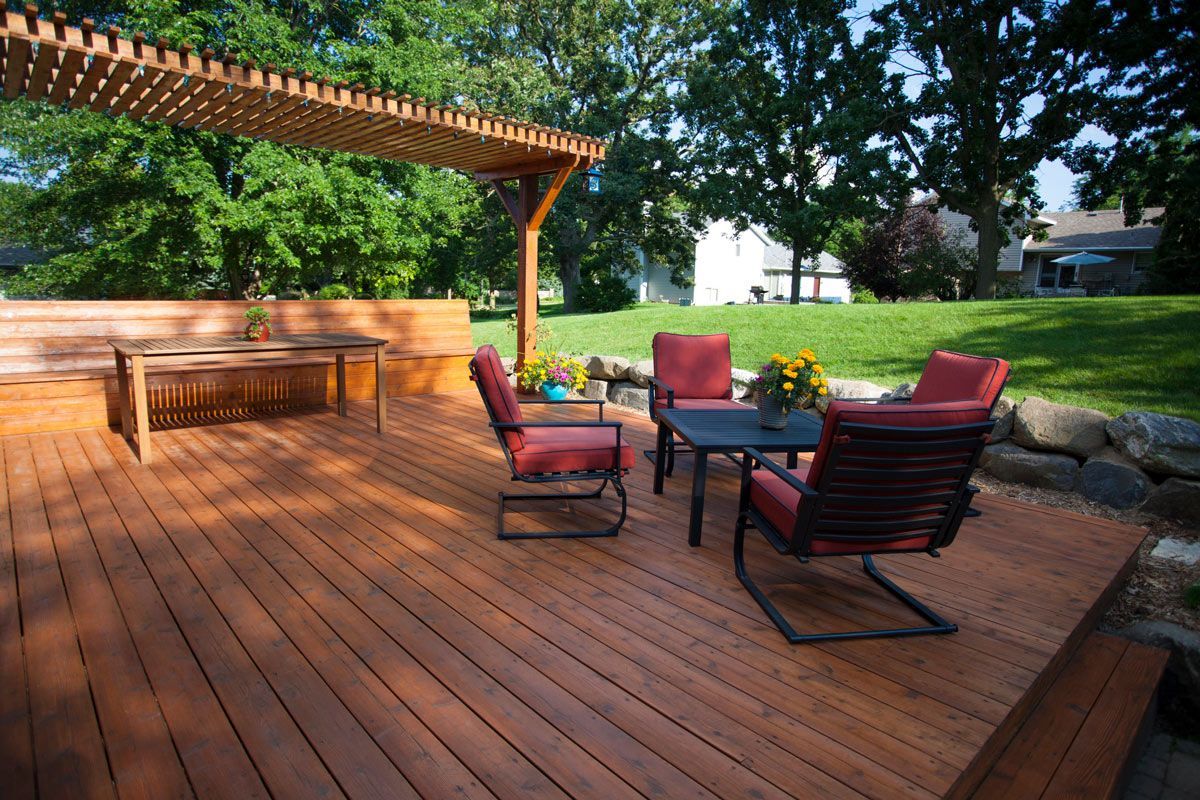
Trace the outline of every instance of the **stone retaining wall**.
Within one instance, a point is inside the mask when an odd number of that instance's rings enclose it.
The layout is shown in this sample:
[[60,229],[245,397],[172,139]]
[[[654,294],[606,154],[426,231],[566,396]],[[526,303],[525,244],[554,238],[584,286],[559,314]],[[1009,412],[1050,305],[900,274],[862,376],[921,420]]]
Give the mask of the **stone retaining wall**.
[[[1144,411],[1129,411],[1113,419],[1096,410],[1057,404],[1032,396],[1017,404],[1002,395],[993,416],[996,420],[992,444],[986,448],[980,466],[1001,480],[1078,493],[1091,500],[1122,509],[1137,507],[1150,513],[1200,524],[1200,422]],[[581,395],[644,411],[649,408],[648,376],[653,374],[652,360],[633,362],[617,356],[581,356],[590,377]],[[912,383],[891,389],[865,381],[830,378],[829,396],[820,398],[811,413],[824,413],[832,399],[873,399],[883,403],[907,401],[912,395]],[[730,379],[734,398],[753,404],[753,391],[740,382],[754,379],[753,372],[734,369]],[[511,374],[512,361],[504,360]]]

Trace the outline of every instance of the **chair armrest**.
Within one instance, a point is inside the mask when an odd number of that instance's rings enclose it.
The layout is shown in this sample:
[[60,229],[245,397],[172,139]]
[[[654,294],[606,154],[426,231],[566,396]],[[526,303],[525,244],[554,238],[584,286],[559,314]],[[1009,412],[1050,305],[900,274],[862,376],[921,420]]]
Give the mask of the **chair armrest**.
[[674,408],[674,388],[654,376],[646,376],[651,386],[651,409],[655,404],[655,395],[658,390],[663,391],[666,395],[668,408]]
[[804,499],[814,498],[820,495],[817,491],[783,467],[771,460],[755,448],[745,448],[744,453],[752,461],[756,461],[763,467],[784,481],[791,487],[802,494]]
[[598,409],[599,420],[603,421],[603,417],[605,400],[597,399],[566,399],[557,401],[542,399],[528,399],[526,400],[518,400],[518,405],[596,405]]

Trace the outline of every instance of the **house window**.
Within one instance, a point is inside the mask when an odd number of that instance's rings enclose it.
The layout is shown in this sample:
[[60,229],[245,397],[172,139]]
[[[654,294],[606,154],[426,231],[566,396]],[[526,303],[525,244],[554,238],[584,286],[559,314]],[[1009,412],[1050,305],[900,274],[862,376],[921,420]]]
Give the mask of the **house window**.
[[1135,253],[1133,257],[1132,273],[1142,273],[1152,265],[1154,260],[1154,254],[1149,252],[1143,253]]
[[1039,276],[1037,284],[1039,288],[1054,288],[1057,280],[1057,265],[1043,256],[1041,260]]

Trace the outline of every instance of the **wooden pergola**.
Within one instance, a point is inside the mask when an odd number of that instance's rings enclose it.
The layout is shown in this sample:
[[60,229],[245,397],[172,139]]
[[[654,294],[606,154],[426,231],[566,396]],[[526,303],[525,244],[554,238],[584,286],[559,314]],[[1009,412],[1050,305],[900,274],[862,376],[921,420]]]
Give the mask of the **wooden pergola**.
[[[518,230],[518,361],[522,364],[535,348],[538,230],[572,171],[586,169],[605,158],[605,142],[584,135],[406,95],[250,61],[239,62],[232,53],[219,57],[211,48],[169,47],[165,38],[152,41],[140,33],[124,39],[117,27],[99,28],[86,18],[80,27],[69,26],[61,11],[44,21],[32,4],[15,14],[1,1],[0,69],[5,100],[24,99],[192,129],[313,148],[321,148],[464,171],[494,185]],[[505,186],[505,181],[518,180],[516,198]],[[538,184],[541,175],[553,176],[544,192]]]

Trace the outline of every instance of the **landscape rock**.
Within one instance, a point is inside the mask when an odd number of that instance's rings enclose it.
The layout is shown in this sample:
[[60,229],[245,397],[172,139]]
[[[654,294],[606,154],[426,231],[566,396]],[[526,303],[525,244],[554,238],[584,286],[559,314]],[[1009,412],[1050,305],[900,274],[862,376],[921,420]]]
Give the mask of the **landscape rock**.
[[585,398],[595,400],[607,400],[609,387],[609,382],[597,379],[588,379],[581,391],[581,395]]
[[1052,403],[1037,397],[1028,397],[1016,408],[1013,431],[1013,440],[1023,447],[1067,453],[1085,457],[1102,450],[1107,444],[1106,426],[1110,418],[1099,411]]
[[902,383],[889,393],[885,397],[884,403],[906,403],[911,401],[915,388],[915,384],[909,383]]
[[1200,423],[1191,420],[1143,411],[1130,411],[1112,420],[1107,425],[1108,434],[1118,449],[1148,471],[1189,478],[1200,478]]
[[979,465],[1000,480],[1027,484],[1039,488],[1068,491],[1074,487],[1079,470],[1078,462],[1070,456],[1031,451],[1009,442],[1003,442],[985,447]]
[[1185,522],[1200,523],[1200,481],[1195,481],[1172,477],[1166,480],[1153,491],[1139,509],[1160,516],[1177,519]]
[[991,435],[994,442],[1002,441],[1011,437],[1015,419],[1015,410],[1016,404],[1010,398],[1002,395],[998,400],[992,412],[991,418],[996,421]]
[[753,398],[755,390],[752,386],[747,385],[742,382],[753,382],[757,377],[757,373],[747,370],[733,368],[731,373],[732,383],[732,398],[736,400],[746,398]]
[[511,357],[501,357],[501,362],[506,375],[512,375],[515,373],[516,365],[516,359]]
[[630,366],[629,360],[618,356],[594,355],[589,358],[585,364],[588,373],[591,378],[614,381],[623,380],[627,378]]
[[1191,542],[1169,537],[1163,537],[1156,545],[1151,552],[1151,556],[1170,560],[1189,565],[1200,563],[1200,542]]
[[649,391],[629,381],[621,381],[610,385],[608,393],[608,400],[612,403],[640,410],[649,411]]
[[634,363],[630,365],[627,376],[628,380],[643,388],[649,388],[649,377],[654,376],[654,363],[652,359],[645,359]]
[[837,399],[877,399],[888,395],[891,390],[868,381],[829,378],[828,395],[817,397],[816,406],[821,412],[825,413],[831,401]]
[[1121,509],[1131,508],[1143,502],[1154,485],[1150,477],[1134,463],[1111,447],[1106,447],[1086,461],[1079,471],[1075,490],[1090,500]]

